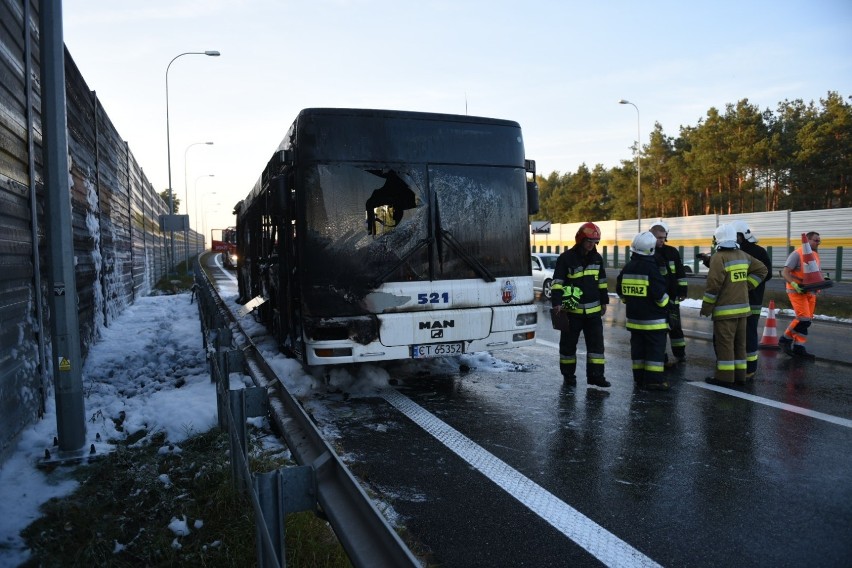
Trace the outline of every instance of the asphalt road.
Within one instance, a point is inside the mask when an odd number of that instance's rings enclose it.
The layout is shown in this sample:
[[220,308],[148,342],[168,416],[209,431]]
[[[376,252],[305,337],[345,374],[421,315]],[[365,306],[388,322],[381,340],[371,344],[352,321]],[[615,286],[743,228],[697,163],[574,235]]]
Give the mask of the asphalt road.
[[[606,390],[585,387],[582,342],[577,387],[564,387],[558,371],[557,337],[540,303],[539,343],[534,346],[482,355],[387,364],[380,369],[391,377],[395,387],[368,395],[328,392],[303,401],[340,455],[392,522],[401,526],[415,553],[434,565],[445,567],[682,566],[848,566],[852,553],[852,366],[823,357],[812,363],[791,358],[778,351],[762,351],[758,379],[747,388],[731,389],[707,385],[703,380],[715,367],[708,321],[684,311],[688,362],[670,372],[671,392],[635,391],[630,371],[629,336],[622,324],[621,306],[615,304],[605,320],[607,375],[613,386]],[[819,322],[813,326],[814,352],[837,351],[836,359],[848,359],[849,326]],[[221,285],[233,288],[233,282],[225,277]]]
[[714,366],[711,344],[696,324],[688,343],[688,362],[671,373],[672,391],[664,393],[637,392],[631,382],[628,336],[613,309],[606,326],[608,391],[584,386],[565,388],[557,371],[556,335],[544,327],[540,345],[467,360],[473,369],[465,374],[448,361],[426,366],[390,365],[386,369],[399,381],[398,394],[417,405],[428,418],[401,411],[394,397],[353,398],[330,395],[323,401],[340,448],[353,471],[404,526],[428,560],[445,567],[650,565],[677,566],[847,566],[852,550],[852,483],[852,367],[828,361],[802,362],[775,351],[762,353],[759,379],[750,387],[736,390],[713,387],[702,382]]

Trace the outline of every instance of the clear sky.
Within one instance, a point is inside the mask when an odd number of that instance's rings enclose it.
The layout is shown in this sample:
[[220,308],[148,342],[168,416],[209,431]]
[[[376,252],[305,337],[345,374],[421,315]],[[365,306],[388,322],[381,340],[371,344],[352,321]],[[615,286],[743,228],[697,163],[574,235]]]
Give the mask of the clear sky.
[[[644,144],[657,121],[669,136],[677,136],[680,126],[695,126],[708,109],[747,99],[761,109],[775,110],[781,100],[819,101],[830,91],[852,96],[852,3],[848,0],[585,1],[563,0],[243,0],[64,0],[63,7],[65,43],[91,89],[95,91],[117,129],[158,191],[169,186],[166,141],[166,69],[173,57],[185,52],[221,51],[221,56],[183,55],[172,64],[168,74],[172,187],[183,202],[187,191],[194,229],[196,208],[206,216],[206,230],[233,225],[232,207],[249,192],[295,116],[306,107],[382,108],[476,115],[515,120],[523,127],[527,158],[537,160],[539,174],[574,171],[581,163],[611,167],[633,158],[631,150],[639,130]],[[628,105],[618,105],[619,98],[634,102],[640,112]],[[213,140],[213,146],[191,144]]]

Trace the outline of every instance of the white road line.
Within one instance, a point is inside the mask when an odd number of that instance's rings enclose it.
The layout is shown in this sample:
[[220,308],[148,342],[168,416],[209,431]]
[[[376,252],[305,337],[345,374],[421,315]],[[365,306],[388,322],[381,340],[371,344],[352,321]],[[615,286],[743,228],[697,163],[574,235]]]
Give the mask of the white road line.
[[214,261],[216,265],[230,280],[236,284],[237,280],[235,276],[231,274],[228,270],[224,268],[221,259],[221,253],[214,256]]
[[430,413],[410,399],[395,391],[389,390],[382,393],[385,399],[419,426],[509,494],[607,566],[639,567],[660,565],[559,499],[552,494],[485,450],[474,442]]
[[687,384],[757,403],[814,418],[849,428],[852,428],[852,420],[847,419],[800,407],[795,406],[785,403],[775,401],[726,387],[695,381],[687,381]]
[[[821,420],[849,428],[852,428],[852,420],[843,418],[812,410],[772,400],[729,388],[713,385],[707,383],[696,381],[685,381],[690,385],[737,397],[757,403]],[[537,339],[535,343],[558,349],[558,344],[544,340]]]

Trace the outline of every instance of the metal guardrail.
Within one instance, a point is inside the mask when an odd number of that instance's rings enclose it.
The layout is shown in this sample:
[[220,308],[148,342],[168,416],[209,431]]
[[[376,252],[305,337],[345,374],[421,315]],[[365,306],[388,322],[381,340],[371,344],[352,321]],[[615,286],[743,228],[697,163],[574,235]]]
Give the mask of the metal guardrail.
[[[323,438],[301,406],[280,382],[261,354],[218,295],[200,265],[196,262],[194,293],[198,299],[201,327],[210,361],[211,377],[216,384],[219,425],[230,433],[233,479],[238,488],[248,494],[255,513],[257,533],[258,567],[282,567],[286,565],[284,542],[285,517],[287,513],[321,508],[354,566],[398,568],[421,565],[378,510],[358,482]],[[283,468],[267,473],[251,474],[248,464],[246,418],[268,413],[282,433],[291,452],[300,466]],[[248,389],[230,390],[228,382],[229,373],[238,368],[250,377],[256,386]]]

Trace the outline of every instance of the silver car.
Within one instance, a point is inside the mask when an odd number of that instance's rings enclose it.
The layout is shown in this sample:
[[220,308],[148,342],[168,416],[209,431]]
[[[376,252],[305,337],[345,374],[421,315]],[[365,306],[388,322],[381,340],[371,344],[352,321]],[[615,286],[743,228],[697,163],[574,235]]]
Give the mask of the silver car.
[[534,291],[541,292],[541,296],[546,299],[550,299],[553,274],[557,259],[559,255],[550,253],[531,253],[533,283]]

